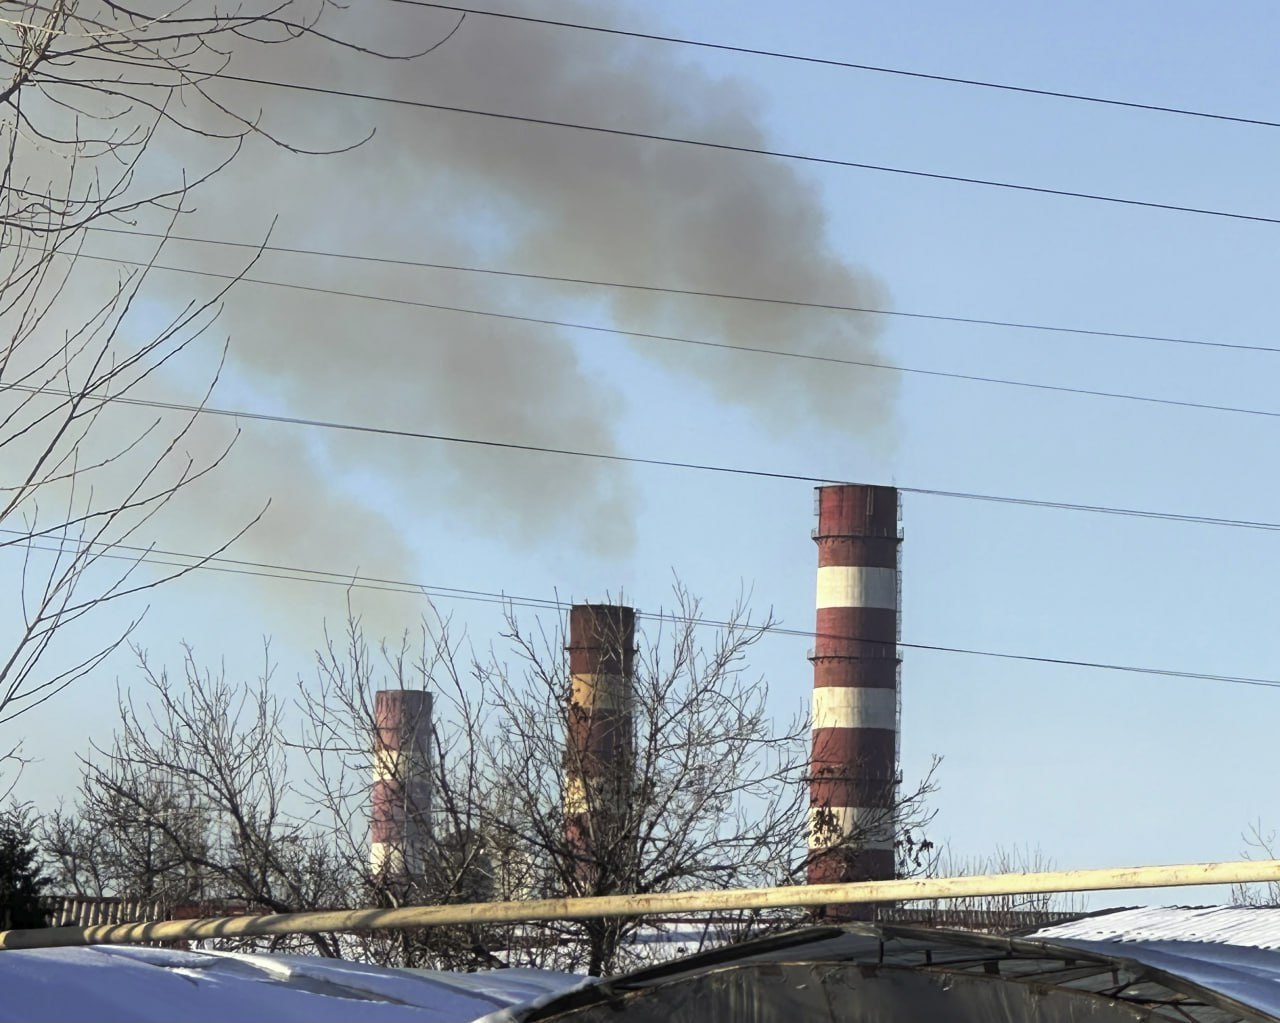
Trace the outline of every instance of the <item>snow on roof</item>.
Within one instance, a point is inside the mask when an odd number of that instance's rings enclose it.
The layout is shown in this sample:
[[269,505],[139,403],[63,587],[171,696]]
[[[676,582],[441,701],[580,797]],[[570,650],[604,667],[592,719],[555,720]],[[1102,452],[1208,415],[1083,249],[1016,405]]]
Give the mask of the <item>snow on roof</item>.
[[1113,955],[1187,980],[1276,1017],[1280,1012],[1280,909],[1249,907],[1148,907],[1109,912],[1045,928],[1028,936],[1066,946]]
[[[521,1019],[537,1006],[564,1005],[562,997],[593,982],[579,976],[548,971],[513,969],[468,974],[392,969],[316,957],[98,946],[99,947],[0,951],[0,1022],[55,1023],[132,1021],[136,1023],[255,1023],[259,1021],[473,1023]],[[1076,974],[1090,961],[1115,984],[1110,960],[1133,974],[1122,986],[1140,993],[1162,984],[1181,997],[1178,977],[1201,988],[1221,1019],[1280,1018],[1280,908],[1158,908],[1115,911],[1041,929],[1025,939],[1006,939],[891,925],[815,929],[694,956],[635,974],[631,979],[642,988],[657,983],[656,991],[678,974],[720,969],[727,963],[782,957],[789,962],[859,961],[864,952],[876,964],[893,952],[909,967],[922,955],[926,970],[950,963],[957,976],[991,962],[1011,981],[1044,979],[1036,970],[1062,971],[1059,960],[1073,948],[1092,955],[1076,963]],[[615,978],[610,987],[626,987],[628,978]]]
[[71,1023],[75,1021],[149,1023],[233,1023],[255,1021],[330,1023],[414,1021],[418,1023],[469,1023],[492,1013],[540,1001],[585,983],[581,976],[546,971],[515,969],[466,974],[392,969],[314,957],[98,946],[79,948],[2,951],[0,957],[0,1023]]
[[1145,907],[1102,913],[1037,930],[1033,936],[1039,938],[1061,938],[1105,942],[1141,942],[1164,941],[1219,943],[1251,948],[1280,949],[1280,908],[1238,907]]

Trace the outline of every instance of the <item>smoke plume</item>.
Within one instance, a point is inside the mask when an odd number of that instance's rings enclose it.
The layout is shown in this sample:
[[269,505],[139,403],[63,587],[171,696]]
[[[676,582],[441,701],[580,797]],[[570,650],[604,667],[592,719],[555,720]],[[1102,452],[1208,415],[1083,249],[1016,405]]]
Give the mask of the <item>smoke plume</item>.
[[[178,231],[205,237],[255,241],[276,217],[275,244],[815,302],[882,305],[877,282],[834,254],[818,186],[793,164],[772,158],[226,82],[227,100],[262,107],[268,128],[302,145],[342,144],[376,126],[375,138],[351,152],[326,158],[300,157],[255,142],[196,198],[199,209]],[[894,392],[886,374],[638,339],[572,335],[554,328],[245,284],[235,289],[219,327],[232,336],[228,383],[214,404],[256,397],[274,409],[306,417],[549,446],[616,452],[617,409],[628,400],[625,378],[594,373],[576,345],[613,346],[702,387],[708,404],[740,407],[774,432],[848,437],[886,428]],[[274,503],[262,525],[238,549],[244,556],[404,575],[422,554],[415,514],[447,508],[459,530],[483,528],[517,546],[550,537],[571,538],[600,556],[625,554],[633,541],[631,509],[644,497],[624,465],[248,423],[229,470]],[[350,59],[323,65],[306,45],[277,47],[232,62],[231,73],[649,133],[768,147],[759,104],[747,89],[707,72],[678,48],[470,16],[446,44],[410,64]],[[251,274],[322,289],[593,322],[726,344],[858,359],[876,358],[874,320],[786,306],[513,280],[490,276],[266,254]],[[458,16],[427,8],[361,4],[345,26],[375,46],[407,52],[445,37]],[[159,262],[231,273],[245,253],[172,242]],[[599,23],[609,17],[600,7],[559,5],[556,15]],[[193,510],[189,531],[223,521],[225,509],[211,503]],[[172,302],[201,286],[197,279],[171,274]],[[687,416],[689,411],[655,406],[644,415]]]

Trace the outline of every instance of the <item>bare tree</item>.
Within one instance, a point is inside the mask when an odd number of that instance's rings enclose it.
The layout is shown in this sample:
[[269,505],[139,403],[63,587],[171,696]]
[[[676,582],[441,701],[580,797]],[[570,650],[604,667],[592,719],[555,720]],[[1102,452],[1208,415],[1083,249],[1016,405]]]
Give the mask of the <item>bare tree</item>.
[[[1086,900],[1082,894],[1052,893],[1031,893],[939,900],[919,900],[887,914],[887,918],[939,926],[947,926],[1004,934],[1015,933],[1049,925],[1065,917],[1086,912]],[[981,857],[960,859],[947,850],[941,851],[930,865],[928,875],[942,877],[1052,871],[1056,865],[1039,847],[998,847],[991,853]]]
[[[753,622],[743,602],[722,622],[705,621],[698,601],[677,584],[675,612],[655,617],[637,655],[631,684],[628,752],[617,760],[617,776],[571,794],[569,778],[582,777],[579,749],[565,741],[574,724],[562,622],[528,630],[509,612],[503,639],[514,663],[493,652],[463,668],[446,626],[426,630],[412,666],[402,648],[384,656],[385,678],[437,693],[434,826],[425,868],[408,889],[382,898],[429,903],[474,899],[477,891],[498,899],[630,894],[802,882],[808,861],[809,720],[803,714],[777,727],[768,704],[768,685],[748,672],[747,655],[773,625],[772,617]],[[466,928],[415,945],[425,962],[475,966],[504,961],[610,973],[649,956],[636,937],[659,937],[644,921],[631,918],[516,927]],[[370,660],[358,626],[350,627],[341,657],[331,648],[323,661],[323,684],[305,695],[312,758],[334,758],[339,749],[352,760],[315,771],[330,787],[314,798],[335,807],[350,849],[362,851],[367,797],[362,786],[332,785],[368,760],[371,741]],[[920,854],[913,827],[929,817],[923,801],[933,786],[928,778],[890,812],[906,840],[904,859]],[[739,937],[796,922],[802,914],[740,914],[719,920],[702,937]],[[587,807],[574,809],[575,823],[590,830],[585,845],[570,827],[570,803],[585,798]],[[837,846],[855,849],[868,835],[844,835]],[[339,738],[363,734],[354,744]]]
[[[776,724],[766,682],[748,670],[749,652],[774,624],[770,616],[754,622],[742,600],[723,621],[706,621],[698,601],[677,583],[673,612],[654,616],[636,657],[629,701],[628,749],[612,774],[585,789],[588,850],[570,825],[571,782],[582,775],[581,751],[566,739],[575,725],[563,622],[526,629],[509,608],[503,637],[483,658],[471,655],[447,618],[427,617],[414,641],[371,648],[356,618],[318,654],[318,679],[299,688],[305,725],[302,745],[311,766],[305,794],[334,828],[334,841],[375,901],[384,905],[643,893],[803,883],[808,866],[810,724],[806,713]],[[799,911],[736,914],[654,922],[632,918],[552,924],[445,928],[368,940],[361,953],[387,963],[470,969],[504,963],[609,973],[682,947],[739,939],[805,922]],[[369,762],[375,739],[374,691],[387,688],[428,689],[436,695],[430,820],[417,873],[392,883],[369,863]],[[823,853],[853,850],[887,824],[899,835],[898,862],[904,876],[927,870],[934,850],[923,835],[936,762],[921,783],[901,793],[884,821],[871,821],[834,841]]]
[[[302,713],[302,732],[298,745],[310,767],[301,790],[329,831],[330,846],[354,878],[363,902],[383,906],[461,903],[508,897],[523,884],[522,868],[485,829],[481,807],[492,807],[501,797],[485,788],[476,736],[476,677],[448,618],[436,618],[433,609],[416,634],[371,646],[356,615],[350,613],[341,636],[327,635],[324,647],[317,652],[315,679],[298,681],[298,706]],[[376,739],[375,693],[381,690],[429,690],[450,695],[448,714],[432,720],[431,806],[408,805],[400,808],[405,820],[426,817],[411,858],[417,867],[410,873],[387,874],[370,860],[371,801],[370,770]],[[413,933],[360,935],[354,952],[363,958],[386,965],[458,968],[504,965],[487,947],[495,941],[488,928],[455,927]],[[411,802],[412,788],[401,796]]]
[[[615,760],[608,775],[579,792],[570,792],[570,780],[584,776],[583,752],[566,741],[574,722],[563,628],[525,630],[512,613],[507,619],[507,638],[518,655],[516,671],[494,659],[482,670],[486,720],[473,730],[482,755],[486,789],[506,793],[505,807],[478,806],[486,830],[502,836],[528,859],[538,896],[630,894],[775,883],[792,876],[803,837],[808,728],[801,718],[776,731],[766,710],[767,688],[762,680],[745,675],[745,655],[772,622],[752,623],[739,606],[723,628],[703,634],[697,603],[680,590],[674,616],[659,619],[653,632],[642,641],[631,682],[629,751]],[[606,919],[553,926],[555,956],[568,966],[596,974],[612,972],[621,964],[628,939],[641,925],[636,919]],[[569,829],[567,807],[577,799],[587,834],[582,842]]]
[[[697,600],[677,586],[674,611],[650,617],[630,680],[627,750],[611,797],[604,783],[571,798],[571,779],[582,776],[570,735],[575,717],[563,625],[524,627],[509,608],[501,644],[477,658],[444,618],[427,617],[417,637],[373,648],[355,617],[317,653],[317,678],[299,682],[300,737],[290,738],[282,704],[269,693],[269,663],[256,687],[239,685],[198,666],[189,650],[180,684],[140,660],[150,704],[122,698],[120,734],[85,763],[75,868],[67,851],[58,852],[63,877],[84,877],[79,886],[124,895],[108,869],[83,862],[101,854],[82,836],[111,834],[110,851],[155,834],[167,885],[197,881],[201,890],[274,912],[353,904],[402,905],[665,892],[803,883],[808,864],[810,726],[806,714],[776,725],[766,682],[747,669],[749,652],[774,624],[769,616],[754,622],[742,602],[722,621],[706,621]],[[799,912],[734,914],[707,921],[622,918],[540,925],[464,926],[397,934],[313,938],[316,950],[396,965],[473,968],[497,965],[545,966],[606,974],[671,952],[670,926],[684,946],[749,936],[804,921]],[[408,870],[390,872],[370,857],[371,765],[376,733],[375,692],[395,688],[432,691],[436,697],[429,811]],[[931,774],[891,811],[905,871],[917,870]],[[839,839],[834,850],[857,849],[880,821]]]
[[[451,674],[461,662],[445,628],[416,654],[404,643],[373,658],[354,618],[342,641],[332,640],[317,654],[317,679],[299,682],[302,727],[300,736],[286,722],[287,705],[271,693],[273,669],[268,655],[256,682],[244,682],[201,666],[188,647],[177,679],[138,652],[140,683],[120,699],[116,737],[82,760],[82,783],[74,806],[53,811],[42,824],[41,841],[58,891],[145,900],[167,912],[288,912],[372,904],[384,906],[493,898],[492,863],[476,841],[470,804],[451,797],[455,788],[475,794],[475,760],[448,731],[441,738],[447,778],[438,785],[440,824],[430,833],[437,837],[408,884],[394,883],[369,863],[370,763],[374,729],[373,694],[377,689],[413,685],[428,676],[465,694],[465,681]],[[300,940],[248,941],[240,945],[278,949],[308,947],[326,956],[351,956],[391,965],[496,965],[470,928],[416,934],[313,936]]]
[[130,803],[113,803],[87,787],[74,811],[59,806],[41,822],[41,845],[51,865],[51,875],[58,892],[100,898],[132,898],[154,905],[167,915],[206,896],[205,876],[192,861],[192,853],[203,860],[211,854],[211,831],[207,816],[194,800],[195,795],[157,777],[144,778]]
[[[1265,829],[1260,818],[1252,823],[1243,836],[1245,846],[1242,858],[1249,859],[1259,858],[1271,860],[1279,858],[1280,847],[1275,829]],[[1272,907],[1280,906],[1280,882],[1268,882],[1259,884],[1232,885],[1232,900],[1234,904],[1244,906]]]
[[[124,641],[133,627],[128,621],[97,642],[53,649],[56,640],[106,604],[164,583],[194,568],[190,563],[157,571],[137,567],[153,540],[148,529],[175,498],[221,462],[233,437],[191,456],[196,413],[142,415],[129,409],[144,384],[210,332],[230,282],[191,300],[158,329],[138,317],[163,242],[199,187],[231,166],[244,144],[253,141],[305,152],[300,145],[266,127],[259,99],[227,78],[240,62],[282,45],[383,57],[327,28],[338,6],[329,0],[254,0],[229,7],[203,0],[0,0],[0,395],[0,549],[21,585],[22,617],[0,641],[0,725],[26,712],[91,671]],[[134,263],[101,258],[84,251],[89,232],[137,230],[157,238],[150,258]],[[250,523],[238,522],[204,548],[213,557]],[[332,151],[361,143],[359,134],[322,148]]]
[[[140,669],[150,700],[141,706],[132,696],[120,698],[120,728],[111,746],[95,746],[93,755],[83,760],[83,780],[75,812],[53,815],[44,842],[55,860],[57,880],[80,891],[113,896],[162,898],[171,906],[207,903],[209,911],[292,912],[348,905],[357,891],[346,862],[334,853],[328,830],[313,825],[314,812],[300,799],[290,776],[281,702],[269,693],[272,673],[269,658],[257,683],[242,683],[201,668],[188,648],[183,679],[176,681],[139,654]],[[323,956],[340,954],[334,937],[311,934],[306,941]]]

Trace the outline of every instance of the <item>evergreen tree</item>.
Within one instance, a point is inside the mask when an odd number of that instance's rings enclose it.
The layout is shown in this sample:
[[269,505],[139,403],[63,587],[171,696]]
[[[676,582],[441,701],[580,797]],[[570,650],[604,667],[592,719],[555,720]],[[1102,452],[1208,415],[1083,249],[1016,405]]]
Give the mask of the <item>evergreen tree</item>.
[[0,815],[0,929],[42,927],[47,925],[46,915],[39,903],[40,895],[49,881],[42,875],[36,848],[32,842],[33,822],[29,810],[18,807],[12,807]]

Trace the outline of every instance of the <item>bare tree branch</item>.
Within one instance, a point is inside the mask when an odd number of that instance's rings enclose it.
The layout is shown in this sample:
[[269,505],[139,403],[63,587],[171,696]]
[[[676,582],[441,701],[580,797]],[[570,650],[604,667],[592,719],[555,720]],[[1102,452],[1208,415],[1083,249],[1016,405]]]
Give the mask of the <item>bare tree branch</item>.
[[[415,56],[381,52],[347,35],[356,22],[333,0],[250,0],[227,7],[212,0],[0,0],[0,536],[0,552],[23,582],[22,619],[0,638],[0,725],[31,710],[96,668],[132,633],[134,619],[58,664],[59,642],[108,605],[174,580],[200,563],[155,576],[140,558],[113,573],[114,547],[142,539],[176,509],[185,493],[225,462],[234,438],[200,458],[187,453],[195,445],[197,414],[141,419],[117,401],[171,376],[175,362],[207,343],[226,296],[261,253],[251,255],[225,285],[193,298],[158,329],[150,328],[153,271],[175,224],[190,210],[202,185],[230,171],[247,141],[301,153],[342,152],[367,140],[373,129],[357,129],[320,146],[306,145],[271,126],[256,95],[222,75],[281,46],[307,47],[310,54],[381,60]],[[100,222],[126,226],[144,218],[159,222],[161,239],[139,268],[101,266],[81,259],[87,229]],[[219,554],[252,523],[236,522],[202,548]],[[206,377],[205,402],[221,370]]]

